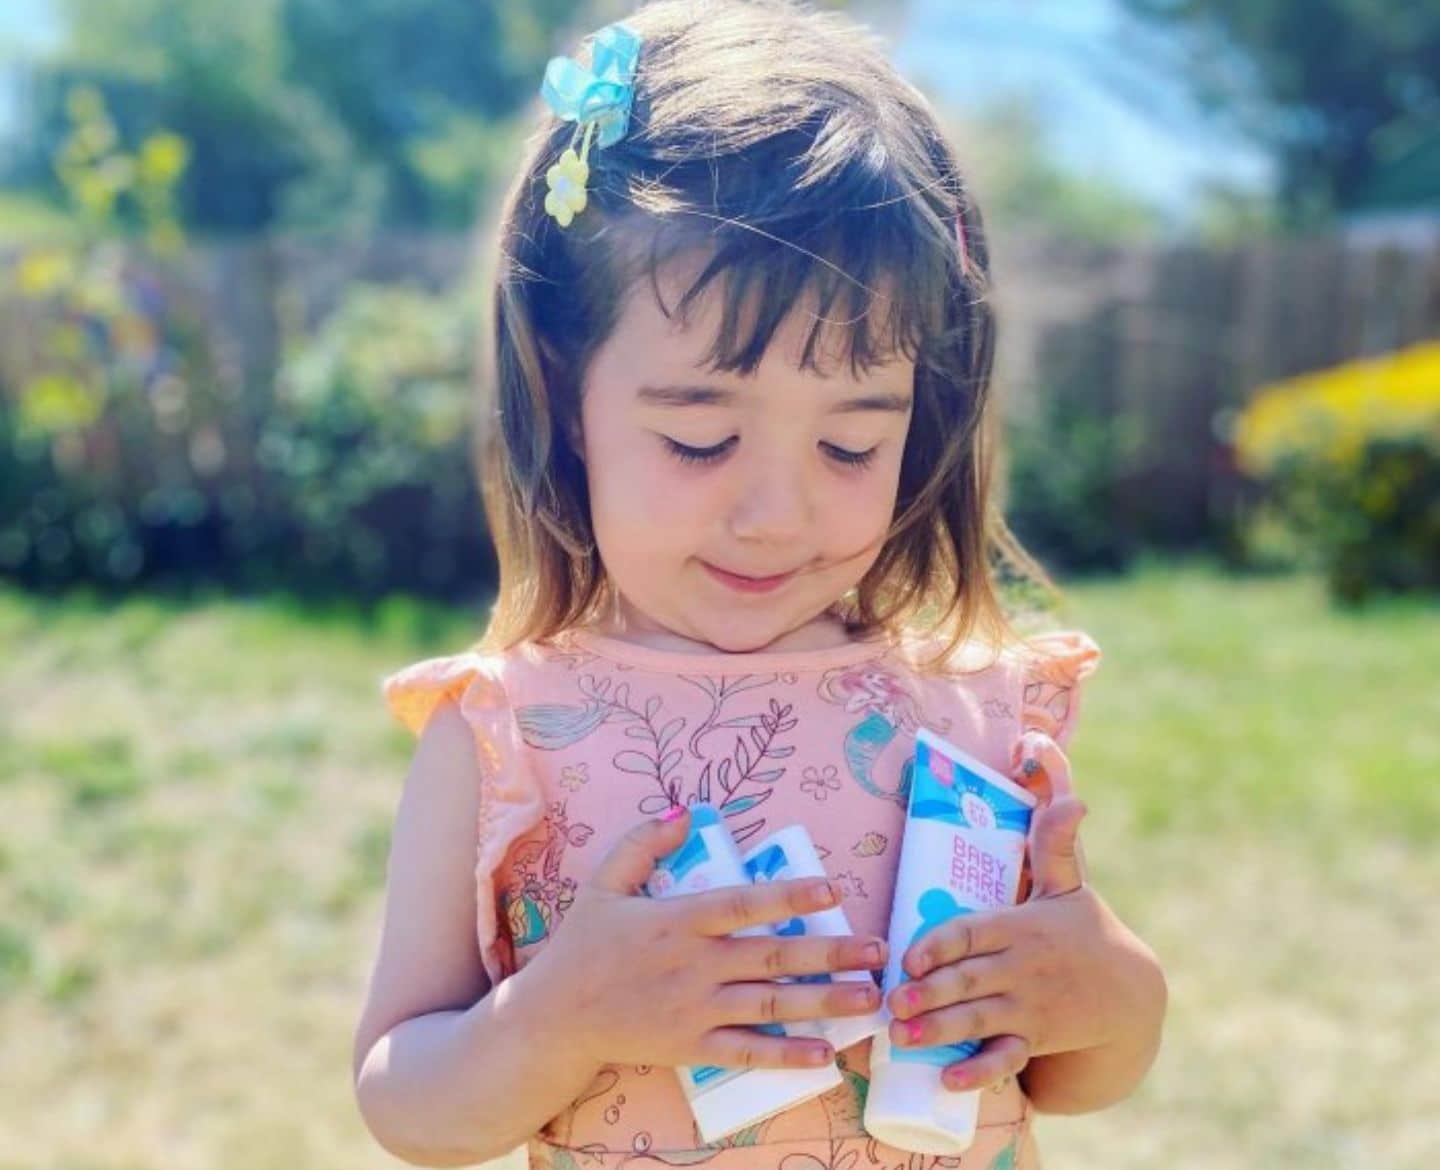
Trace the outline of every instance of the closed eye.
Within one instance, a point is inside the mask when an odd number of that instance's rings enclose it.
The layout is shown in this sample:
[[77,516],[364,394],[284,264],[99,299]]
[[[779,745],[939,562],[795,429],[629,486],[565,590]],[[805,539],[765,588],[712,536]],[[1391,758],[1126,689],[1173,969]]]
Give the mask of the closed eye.
[[[717,445],[706,448],[697,448],[682,444],[666,436],[662,436],[670,452],[683,463],[712,463],[722,458],[738,441],[738,437],[734,436]],[[864,468],[873,460],[878,449],[878,445],[867,450],[856,452],[823,442],[819,445],[836,461],[848,467]]]

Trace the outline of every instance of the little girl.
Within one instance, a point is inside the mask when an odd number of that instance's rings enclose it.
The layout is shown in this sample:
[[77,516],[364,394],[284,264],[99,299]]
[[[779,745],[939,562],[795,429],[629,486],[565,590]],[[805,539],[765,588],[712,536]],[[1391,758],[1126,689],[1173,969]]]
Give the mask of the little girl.
[[[1097,646],[1078,630],[1022,637],[1001,613],[991,554],[1045,583],[990,505],[992,323],[982,222],[931,111],[867,36],[840,19],[781,2],[659,0],[592,38],[580,61],[552,61],[543,91],[555,113],[529,145],[500,222],[482,476],[500,567],[499,592],[486,636],[470,651],[419,662],[384,680],[390,708],[420,739],[395,819],[382,938],[354,1048],[357,1101],[377,1141],[416,1165],[468,1165],[528,1144],[529,1166],[555,1170],[659,1163],[729,1170],[941,1166],[1036,1170],[1033,1113],[1098,1110],[1129,1095],[1155,1058],[1167,994],[1156,958],[1085,882],[1065,754]],[[873,1012],[881,993],[867,982],[776,981],[776,977],[880,968],[905,812],[907,762],[925,726],[1038,792],[1022,904],[946,923],[905,954],[914,994],[891,996],[895,1045],[984,1040],[979,1054],[945,1071],[948,1085],[984,1089],[976,1141],[959,1159],[914,1155],[872,1139],[862,1127],[871,1041],[835,1053],[820,1039],[770,1035],[755,1024]],[[710,801],[741,845],[795,821],[809,829],[831,877],[658,901],[638,893],[658,857],[679,846],[694,802]],[[718,1142],[702,1143],[671,1065],[809,1065],[837,1060],[843,1085]],[[738,927],[783,921],[839,899],[855,931],[853,940],[729,937]]]

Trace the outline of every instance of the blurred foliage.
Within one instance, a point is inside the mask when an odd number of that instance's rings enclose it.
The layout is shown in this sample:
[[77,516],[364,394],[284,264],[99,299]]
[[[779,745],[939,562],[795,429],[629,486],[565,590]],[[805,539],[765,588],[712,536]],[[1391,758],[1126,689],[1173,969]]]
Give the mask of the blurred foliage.
[[118,223],[137,225],[155,254],[174,255],[184,241],[177,217],[175,191],[189,163],[190,149],[184,138],[164,130],[148,135],[132,154],[121,148],[117,130],[100,93],[92,87],[77,87],[68,93],[66,107],[70,129],[54,158],[54,169],[83,234],[93,245],[114,234]]
[[290,549],[299,559],[287,582],[302,588],[347,587],[365,596],[402,586],[430,592],[480,586],[490,575],[484,566],[489,559],[469,457],[471,360],[480,313],[466,294],[436,294],[401,286],[357,285],[313,337],[295,331],[279,373],[274,407],[265,417],[256,452],[260,482],[278,498],[285,522],[264,535],[278,557]]
[[[139,570],[141,555],[132,520],[114,509],[109,498],[125,474],[119,454],[120,434],[106,419],[124,403],[149,393],[160,401],[171,380],[172,363],[198,341],[193,320],[160,314],[159,284],[138,271],[115,238],[127,223],[154,267],[166,265],[184,241],[175,213],[174,190],[188,163],[185,141],[165,131],[150,135],[132,151],[126,151],[99,93],[79,87],[66,98],[67,133],[59,146],[54,166],[74,224],[69,239],[20,252],[0,275],[0,449],[5,455],[0,483],[0,567],[84,562],[111,579],[126,579]],[[47,490],[62,477],[71,486],[59,495]],[[157,456],[167,444],[156,441]]]
[[65,37],[58,51],[27,66],[15,161],[0,176],[0,184],[60,196],[49,164],[65,131],[64,96],[80,83],[102,91],[123,134],[138,138],[165,124],[189,143],[193,154],[179,190],[181,219],[193,231],[208,233],[271,229],[363,232],[383,227],[468,228],[487,196],[507,178],[524,129],[517,115],[533,106],[546,59],[568,51],[601,21],[619,18],[634,5],[602,0],[256,0],[236,5],[214,0],[55,0]]
[[1272,149],[1283,164],[1282,199],[1292,220],[1304,222],[1363,206],[1378,174],[1407,154],[1435,141],[1440,98],[1440,4],[1427,0],[1404,3],[1367,0],[1123,0],[1129,9],[1148,19],[1191,33],[1182,67],[1203,98]]
[[1025,100],[1006,100],[949,128],[976,186],[989,225],[1013,229],[1040,228],[1083,243],[1120,243],[1152,238],[1162,226],[1162,215],[1156,208],[1120,184],[1075,172],[1058,163],[1046,147],[1041,114]]
[[[60,146],[56,169],[82,234],[73,241],[22,249],[0,273],[0,569],[33,585],[87,580],[111,584],[220,578],[238,584],[378,592],[393,585],[435,590],[468,576],[484,580],[486,557],[468,463],[469,364],[478,312],[462,295],[434,296],[402,287],[355,287],[337,312],[311,335],[296,323],[286,328],[276,383],[264,406],[250,399],[235,370],[226,370],[181,256],[174,192],[187,164],[188,148],[175,134],[156,133],[128,151],[98,92],[78,88],[66,103],[72,129]],[[119,225],[127,217],[135,226],[122,240]]]
[[34,587],[86,581],[106,586],[220,584],[247,589],[285,588],[306,596],[340,591],[365,599],[400,590],[454,597],[487,585],[494,575],[469,459],[470,359],[476,313],[463,299],[405,288],[359,286],[312,336],[292,328],[271,403],[257,412],[213,366],[211,347],[171,332],[185,314],[173,304],[164,310],[163,375],[151,381],[120,377],[121,364],[111,355],[108,380],[98,385],[41,374],[17,404],[0,393],[0,446],[9,449],[0,483],[0,572]]
[[1029,408],[1007,419],[1005,440],[1007,483],[1005,512],[1012,530],[1047,564],[1070,572],[1117,571],[1130,567],[1145,542],[1127,521],[1126,474],[1140,441],[1138,414],[1120,409],[1114,395],[1119,383],[1107,366],[1115,351],[1106,341],[1113,333],[1115,308],[1102,310],[1093,321],[1057,328],[1040,347],[1036,389]]
[[123,126],[135,134],[165,123],[193,145],[194,155],[181,191],[184,221],[194,229],[240,231],[271,227],[335,229],[404,224],[468,226],[485,189],[503,177],[516,144],[515,113],[534,100],[544,62],[565,40],[586,33],[586,6],[570,0],[530,0],[525,5],[492,0],[258,0],[225,5],[215,0],[59,0],[68,39],[56,55],[31,67],[30,121],[17,137],[26,145],[12,183],[44,181],[59,131],[64,94],[79,80],[105,92]]
[[1440,590],[1440,343],[1428,343],[1379,359],[1360,361],[1264,387],[1237,418],[1235,446],[1241,468],[1270,487],[1282,534],[1288,531],[1317,548],[1327,568],[1333,593],[1344,601],[1358,601],[1375,591]]
[[1044,397],[1041,410],[1012,424],[1007,434],[1009,475],[1006,514],[1012,530],[1047,564],[1070,572],[1119,571],[1128,567],[1140,550],[1134,535],[1116,519],[1124,509],[1124,485],[1116,470],[1124,465],[1133,442],[1133,416],[1107,417],[1089,407],[1079,395]]

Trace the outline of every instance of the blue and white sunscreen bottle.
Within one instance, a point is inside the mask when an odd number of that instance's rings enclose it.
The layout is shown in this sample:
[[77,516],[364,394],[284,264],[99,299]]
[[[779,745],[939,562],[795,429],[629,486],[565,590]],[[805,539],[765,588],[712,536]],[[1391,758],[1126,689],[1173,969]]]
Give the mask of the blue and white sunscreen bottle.
[[[901,965],[907,949],[928,931],[960,915],[1012,904],[1016,897],[1035,795],[924,728],[917,733],[913,773],[891,915],[883,992],[886,997],[910,978]],[[889,1007],[881,1005],[888,1024],[876,1034],[871,1054],[872,1073],[863,1125],[873,1137],[902,1149],[933,1155],[957,1155],[974,1141],[981,1092],[950,1090],[941,1083],[942,1069],[979,1051],[979,1041],[914,1048],[893,1046],[888,1036]]]
[[[675,1069],[704,1141],[713,1142],[842,1084],[842,1077],[833,1059],[828,1065],[811,1068],[751,1068],[708,1066],[680,1067]],[[676,850],[660,859],[645,888],[652,897],[674,897],[727,886],[751,884],[739,850],[714,806],[704,802],[690,805],[690,825],[686,839]],[[822,1036],[820,1026],[806,1022],[757,1024],[759,1030],[778,1035]],[[773,934],[771,926],[757,925],[734,932],[736,937]]]
[[[795,824],[770,834],[745,853],[744,864],[754,882],[804,878],[825,878],[827,874],[811,837],[803,825]],[[788,937],[808,935],[825,937],[846,936],[854,933],[842,907],[836,906],[797,917],[774,928],[775,933]],[[820,1021],[821,1031],[837,1052],[873,1035],[886,1025],[885,1017],[878,1011],[866,1015],[827,1018]],[[852,970],[792,977],[796,983],[827,983],[832,981],[874,983],[868,971]]]

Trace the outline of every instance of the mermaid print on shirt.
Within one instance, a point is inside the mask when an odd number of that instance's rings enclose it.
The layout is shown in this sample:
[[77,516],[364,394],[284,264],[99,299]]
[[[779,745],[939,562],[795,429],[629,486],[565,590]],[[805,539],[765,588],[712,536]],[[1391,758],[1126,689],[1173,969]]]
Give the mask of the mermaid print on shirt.
[[895,789],[887,789],[874,778],[877,758],[902,730],[912,734],[920,727],[918,704],[896,675],[873,663],[862,663],[828,671],[818,687],[821,697],[859,716],[859,720],[845,735],[844,754],[851,776],[863,790],[882,799],[891,800],[904,807],[908,799],[912,765],[906,760]]
[[500,905],[514,945],[535,944],[550,934],[573,902],[577,887],[575,879],[561,874],[561,863],[567,846],[582,847],[595,831],[589,824],[568,822],[565,801],[550,804],[545,814],[543,839],[528,841],[516,847],[511,862],[507,887],[500,897]]

